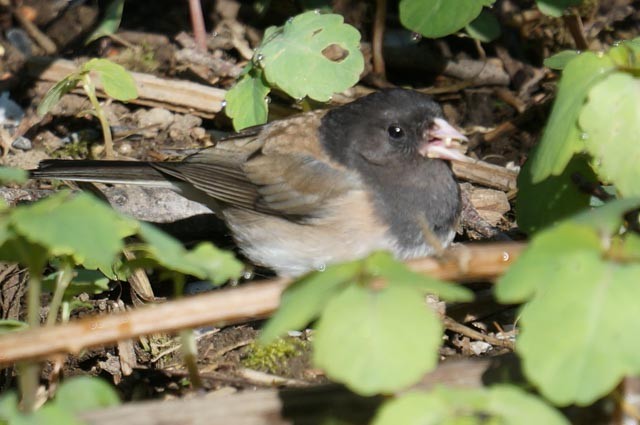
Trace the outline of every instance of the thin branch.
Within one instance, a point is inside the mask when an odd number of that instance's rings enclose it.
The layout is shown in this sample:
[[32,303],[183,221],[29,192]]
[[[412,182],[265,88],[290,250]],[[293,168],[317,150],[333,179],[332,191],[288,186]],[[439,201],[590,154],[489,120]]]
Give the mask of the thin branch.
[[[159,305],[149,305],[128,312],[90,317],[46,328],[39,328],[3,335],[0,339],[0,365],[8,365],[20,360],[42,360],[58,354],[76,354],[84,349],[99,346],[154,333],[171,332],[214,324],[219,325],[230,325],[268,317],[278,308],[281,295],[291,280],[278,278],[176,300]],[[447,280],[464,281],[484,281],[491,280],[502,274],[524,249],[524,243],[500,243],[460,245],[450,250],[442,260],[429,257],[415,260],[407,263],[413,270]]]

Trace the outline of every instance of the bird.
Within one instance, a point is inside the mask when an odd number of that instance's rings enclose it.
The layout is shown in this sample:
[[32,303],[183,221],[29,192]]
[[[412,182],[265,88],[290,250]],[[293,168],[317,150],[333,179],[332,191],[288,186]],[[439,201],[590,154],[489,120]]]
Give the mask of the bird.
[[208,207],[225,222],[233,238],[244,255],[255,264],[272,269],[279,275],[295,277],[340,262],[363,258],[374,251],[385,250],[402,260],[429,255],[452,242],[461,211],[460,190],[449,162],[470,160],[462,151],[467,138],[445,120],[441,107],[432,97],[414,90],[396,88],[380,90],[334,108],[303,113],[240,131],[179,161],[144,162],[115,160],[44,160],[31,173],[31,178],[130,184],[169,188]]

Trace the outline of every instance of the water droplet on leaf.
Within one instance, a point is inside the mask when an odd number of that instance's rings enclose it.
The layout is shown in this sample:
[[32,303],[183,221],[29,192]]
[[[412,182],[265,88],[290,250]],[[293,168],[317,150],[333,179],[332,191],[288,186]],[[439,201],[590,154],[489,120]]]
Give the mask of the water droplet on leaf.
[[265,99],[266,104],[270,104],[271,103],[271,99],[270,96],[266,96]]
[[224,99],[221,103],[221,108],[225,108],[227,105],[227,101],[225,100]]
[[286,21],[287,24],[291,24],[293,20],[293,17],[289,17]]
[[416,32],[412,32],[410,38],[411,41],[415,43],[417,43],[421,41],[422,39],[422,35]]
[[324,272],[326,269],[326,264],[322,263],[316,266],[316,270],[319,272]]
[[584,140],[583,141],[588,139],[589,137],[590,136],[586,133],[584,132],[580,134],[580,140]]
[[321,13],[319,9],[315,9],[314,12],[317,16],[318,15]]

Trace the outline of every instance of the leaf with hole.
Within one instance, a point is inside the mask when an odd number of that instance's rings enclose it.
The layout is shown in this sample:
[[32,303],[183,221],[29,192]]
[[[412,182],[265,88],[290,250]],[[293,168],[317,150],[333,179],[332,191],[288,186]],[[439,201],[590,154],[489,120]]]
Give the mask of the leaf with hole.
[[254,56],[254,63],[263,69],[265,80],[272,86],[277,87],[297,100],[306,96],[318,101],[327,102],[334,93],[343,91],[352,86],[357,82],[364,67],[364,60],[360,48],[360,32],[350,25],[345,24],[342,16],[335,14],[322,14],[311,11],[299,15],[286,22],[282,28],[270,31]]

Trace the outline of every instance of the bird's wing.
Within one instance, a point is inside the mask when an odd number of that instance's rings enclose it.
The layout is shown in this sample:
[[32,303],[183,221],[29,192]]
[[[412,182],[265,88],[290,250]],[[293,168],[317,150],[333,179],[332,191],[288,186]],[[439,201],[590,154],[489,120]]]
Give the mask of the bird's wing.
[[318,129],[323,113],[310,113],[270,124],[241,138],[235,138],[221,142],[213,148],[203,150],[189,157],[183,163],[153,163],[158,170],[190,183],[210,196],[229,205],[275,215],[290,216],[316,216],[327,204],[328,200],[359,186],[359,180],[343,166],[332,161],[321,148],[318,138]]

